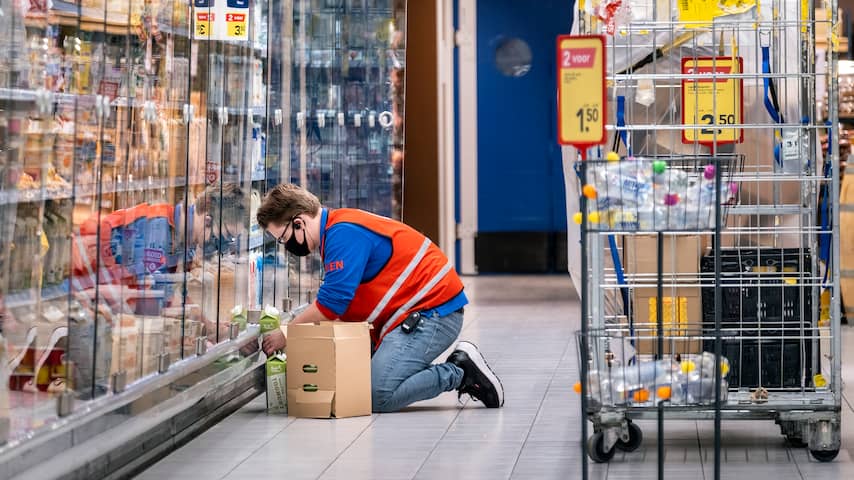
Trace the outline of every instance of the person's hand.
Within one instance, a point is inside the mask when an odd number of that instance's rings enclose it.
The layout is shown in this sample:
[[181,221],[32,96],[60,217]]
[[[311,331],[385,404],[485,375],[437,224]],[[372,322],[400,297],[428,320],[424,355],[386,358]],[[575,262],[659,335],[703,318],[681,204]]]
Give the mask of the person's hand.
[[283,332],[277,329],[265,335],[262,342],[264,352],[269,356],[278,351],[283,350],[286,345],[286,339]]

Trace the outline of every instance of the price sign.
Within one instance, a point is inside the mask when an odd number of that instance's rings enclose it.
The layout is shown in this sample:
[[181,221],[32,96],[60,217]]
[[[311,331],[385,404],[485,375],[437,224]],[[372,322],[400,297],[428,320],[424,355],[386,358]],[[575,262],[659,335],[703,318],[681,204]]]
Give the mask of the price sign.
[[601,36],[567,36],[558,36],[557,47],[558,83],[558,142],[565,145],[572,145],[581,148],[605,143],[606,98],[605,81],[605,39]]
[[244,39],[248,38],[247,24],[246,20],[248,16],[245,14],[229,13],[226,14],[227,36],[233,39]]
[[682,120],[683,126],[682,143],[697,143],[705,145],[739,143],[743,142],[743,129],[738,127],[729,127],[725,125],[739,125],[743,123],[743,80],[739,78],[718,78],[714,75],[728,75],[743,72],[741,57],[708,57],[704,58],[682,58],[682,73],[693,77],[682,81]]
[[197,11],[195,17],[195,37],[198,39],[208,39],[211,34],[211,24],[214,20],[214,13],[207,11]]

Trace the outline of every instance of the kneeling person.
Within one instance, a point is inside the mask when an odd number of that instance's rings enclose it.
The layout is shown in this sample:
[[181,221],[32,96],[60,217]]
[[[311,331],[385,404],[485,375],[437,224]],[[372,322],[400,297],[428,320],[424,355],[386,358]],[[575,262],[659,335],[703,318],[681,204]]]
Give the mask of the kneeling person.
[[[372,335],[373,351],[371,363],[373,412],[394,412],[414,402],[437,397],[441,392],[457,390],[460,395],[467,394],[491,408],[502,407],[504,399],[502,384],[471,342],[459,342],[445,363],[431,365],[432,361],[455,342],[462,328],[463,308],[468,302],[463,290],[463,285],[453,266],[439,248],[423,235],[403,223],[357,209],[324,209],[315,196],[299,186],[286,184],[278,186],[267,195],[257,214],[258,223],[291,253],[300,257],[319,250],[325,271],[325,277],[315,301],[294,319],[293,324],[326,320],[367,321],[373,324]],[[268,354],[285,347],[285,335],[278,332],[265,337],[263,347]]]

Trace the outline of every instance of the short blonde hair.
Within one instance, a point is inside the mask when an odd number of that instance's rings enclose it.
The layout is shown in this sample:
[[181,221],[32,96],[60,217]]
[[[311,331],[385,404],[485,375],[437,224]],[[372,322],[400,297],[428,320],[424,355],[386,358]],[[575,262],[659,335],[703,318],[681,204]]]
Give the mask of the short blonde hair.
[[295,184],[280,184],[267,194],[262,204],[257,211],[256,218],[260,226],[265,229],[272,223],[283,226],[296,216],[302,214],[316,215],[321,207],[320,201],[314,194]]

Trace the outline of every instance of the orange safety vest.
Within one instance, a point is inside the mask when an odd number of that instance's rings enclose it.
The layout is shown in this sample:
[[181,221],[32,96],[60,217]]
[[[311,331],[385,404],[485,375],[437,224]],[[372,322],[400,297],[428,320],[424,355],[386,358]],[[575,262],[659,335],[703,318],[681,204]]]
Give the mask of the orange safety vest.
[[[329,209],[326,230],[340,223],[351,223],[365,228],[379,235],[389,238],[392,244],[392,252],[388,261],[375,277],[359,285],[349,306],[340,319],[346,321],[366,321],[373,324],[372,337],[376,347],[386,334],[401,324],[410,313],[435,308],[449,301],[463,291],[463,285],[452,264],[440,249],[426,237],[404,223],[357,209]],[[321,244],[321,256],[325,265],[325,237]]]

